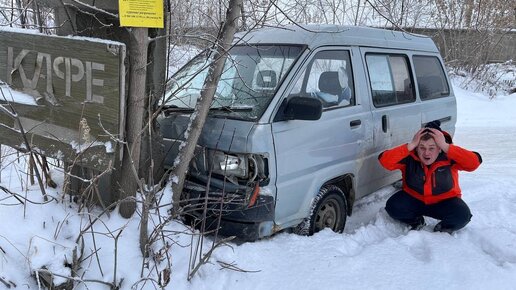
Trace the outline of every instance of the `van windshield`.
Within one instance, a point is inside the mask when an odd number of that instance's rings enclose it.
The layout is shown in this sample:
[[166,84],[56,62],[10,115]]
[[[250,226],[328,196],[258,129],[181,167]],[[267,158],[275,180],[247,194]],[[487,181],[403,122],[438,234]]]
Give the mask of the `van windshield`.
[[[257,120],[267,107],[288,71],[303,50],[303,46],[269,45],[257,45],[255,46],[235,46],[230,50],[230,54],[227,59],[210,110],[210,115],[247,120]],[[168,84],[164,105],[167,111],[172,112],[176,110],[184,112],[192,111],[201,92],[206,77],[208,73],[208,66],[212,60],[207,50],[199,55],[177,72]]]

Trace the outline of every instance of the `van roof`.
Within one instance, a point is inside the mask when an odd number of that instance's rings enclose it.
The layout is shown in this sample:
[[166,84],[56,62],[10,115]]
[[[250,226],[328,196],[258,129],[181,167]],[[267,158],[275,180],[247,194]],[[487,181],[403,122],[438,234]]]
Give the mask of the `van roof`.
[[299,26],[294,25],[277,27],[267,27],[248,32],[244,32],[238,33],[235,37],[236,41],[252,44],[295,44],[306,45],[310,48],[316,48],[322,46],[336,45],[357,46],[382,47],[417,50],[432,52],[437,52],[439,51],[430,37],[421,35],[384,29],[354,26],[324,25],[312,24]]

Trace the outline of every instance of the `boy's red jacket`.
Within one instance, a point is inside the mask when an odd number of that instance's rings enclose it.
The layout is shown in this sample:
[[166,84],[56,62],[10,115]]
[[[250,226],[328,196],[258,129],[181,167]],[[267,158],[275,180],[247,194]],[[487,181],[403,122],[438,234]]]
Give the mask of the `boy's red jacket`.
[[458,175],[458,170],[473,171],[480,166],[482,159],[480,154],[460,147],[452,144],[449,145],[448,153],[441,152],[434,163],[429,166],[424,165],[420,160],[415,151],[408,151],[408,144],[404,144],[385,151],[380,154],[378,158],[382,166],[389,170],[399,169],[402,171],[403,187],[404,191],[426,204],[432,204],[449,198],[461,196],[461,190],[459,186]]

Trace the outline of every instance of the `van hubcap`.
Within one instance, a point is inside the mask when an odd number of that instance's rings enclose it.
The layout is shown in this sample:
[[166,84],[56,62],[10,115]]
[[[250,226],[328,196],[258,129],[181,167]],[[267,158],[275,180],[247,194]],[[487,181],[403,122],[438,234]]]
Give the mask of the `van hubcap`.
[[325,228],[330,228],[334,231],[340,222],[340,210],[339,205],[336,199],[331,198],[327,200],[324,204],[322,204],[317,214],[315,221],[315,231],[319,231]]

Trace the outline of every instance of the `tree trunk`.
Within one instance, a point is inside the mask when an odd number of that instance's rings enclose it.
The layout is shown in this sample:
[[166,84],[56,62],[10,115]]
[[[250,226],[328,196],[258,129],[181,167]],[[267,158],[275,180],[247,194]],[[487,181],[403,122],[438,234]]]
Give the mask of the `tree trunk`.
[[[150,29],[149,36],[153,40],[149,43],[148,52],[147,91],[149,95],[145,103],[146,112],[143,118],[146,122],[142,138],[142,143],[140,161],[139,176],[145,179],[146,184],[155,184],[162,178],[164,171],[163,161],[164,159],[164,151],[163,140],[158,128],[156,120],[151,118],[156,111],[157,101],[162,97],[165,90],[165,86],[167,70],[167,29]],[[164,17],[167,18],[167,12]]]
[[143,125],[143,119],[145,111],[146,85],[147,56],[148,46],[148,28],[132,28],[130,40],[130,62],[129,93],[127,105],[126,131],[126,135],[127,146],[124,146],[124,156],[122,162],[120,181],[120,196],[121,202],[119,210],[120,214],[126,218],[131,217],[136,208],[136,202],[134,198],[137,187],[137,177],[132,172],[138,172],[139,168],[141,141],[141,136]]
[[464,26],[467,28],[471,28],[472,17],[475,3],[474,4],[474,0],[466,0],[465,6],[466,6],[465,10],[464,21]]
[[22,4],[21,0],[16,0],[16,4],[19,12],[19,16],[20,22],[22,28],[26,28],[26,14],[22,5]]
[[213,57],[213,61],[209,68],[208,75],[204,83],[203,89],[195,107],[195,110],[191,117],[189,130],[184,134],[187,134],[186,144],[180,150],[177,158],[181,161],[172,169],[171,175],[178,178],[172,183],[173,197],[173,214],[179,213],[179,208],[180,196],[182,191],[187,171],[204,124],[218,84],[227,56],[227,51],[230,47],[237,29],[237,20],[240,16],[242,0],[230,0],[226,17],[221,34],[217,42],[216,51]]
[[248,17],[246,17],[244,5],[242,5],[244,4],[240,5],[241,12],[242,24],[241,26],[243,30],[247,30],[247,23],[246,18]]

